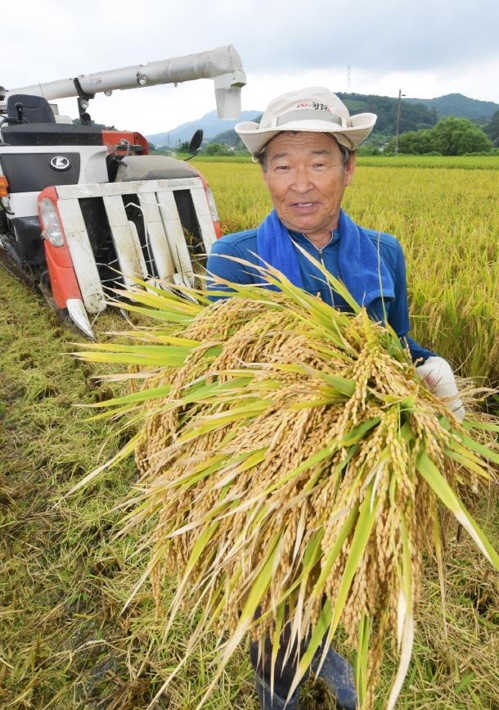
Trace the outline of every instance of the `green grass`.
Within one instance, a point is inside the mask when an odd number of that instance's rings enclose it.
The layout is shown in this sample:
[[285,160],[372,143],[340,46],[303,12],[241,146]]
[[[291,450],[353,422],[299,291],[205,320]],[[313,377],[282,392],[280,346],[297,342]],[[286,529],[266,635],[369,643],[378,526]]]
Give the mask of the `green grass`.
[[365,156],[359,155],[358,164],[372,167],[413,168],[454,169],[479,170],[495,170],[499,169],[499,154],[481,155],[449,156],[427,155],[411,155],[399,154],[395,156]]
[[[399,154],[395,155],[377,155],[373,156],[365,155],[361,152],[357,158],[358,165],[383,168],[429,168],[477,170],[499,170],[499,154],[467,155],[462,156],[414,155]],[[194,162],[199,165],[214,163],[231,164],[254,164],[252,157],[247,153],[239,153],[229,156],[207,156],[201,152],[195,157]],[[178,159],[184,159],[190,156],[186,154],[177,154]],[[162,151],[154,151],[159,155]]]
[[[0,274],[0,344],[2,355],[0,378],[0,446],[1,454],[0,477],[0,708],[107,708],[133,709],[146,708],[162,685],[168,668],[180,657],[190,634],[188,628],[175,626],[164,649],[162,619],[156,615],[150,594],[146,589],[125,609],[126,602],[143,569],[144,555],[135,556],[135,540],[128,538],[116,539],[123,513],[113,509],[124,499],[137,477],[133,461],[127,461],[78,493],[68,495],[69,490],[87,473],[106,461],[126,442],[118,425],[88,422],[89,411],[75,404],[91,404],[111,397],[120,386],[100,379],[105,370],[76,360],[71,353],[81,338],[61,325],[45,303],[2,270]],[[253,707],[248,660],[242,653],[206,708],[236,707],[242,710]],[[209,673],[210,649],[194,661],[155,707],[190,708],[197,702],[200,686]],[[102,339],[105,329],[115,329],[119,320],[110,312],[99,324]]]

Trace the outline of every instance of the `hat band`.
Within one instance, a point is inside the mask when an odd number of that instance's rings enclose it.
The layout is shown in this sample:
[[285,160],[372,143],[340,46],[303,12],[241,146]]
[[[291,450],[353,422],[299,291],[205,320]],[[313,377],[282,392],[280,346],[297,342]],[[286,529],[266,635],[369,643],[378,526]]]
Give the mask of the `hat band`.
[[320,120],[332,123],[341,127],[344,127],[344,121],[340,115],[334,114],[327,110],[305,109],[295,109],[297,110],[289,111],[276,118],[276,127],[292,121],[311,120]]

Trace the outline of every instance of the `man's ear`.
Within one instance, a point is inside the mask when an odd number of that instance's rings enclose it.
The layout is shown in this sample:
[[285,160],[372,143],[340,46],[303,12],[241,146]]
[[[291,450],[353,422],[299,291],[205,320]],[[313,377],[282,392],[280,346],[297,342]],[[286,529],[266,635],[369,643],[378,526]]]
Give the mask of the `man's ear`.
[[345,171],[346,185],[350,185],[351,181],[352,181],[355,170],[356,164],[356,158],[357,156],[356,151],[351,151],[348,160],[345,165],[344,169]]
[[262,177],[264,181],[268,188],[268,171],[267,166],[263,166],[262,164],[261,169],[262,173]]

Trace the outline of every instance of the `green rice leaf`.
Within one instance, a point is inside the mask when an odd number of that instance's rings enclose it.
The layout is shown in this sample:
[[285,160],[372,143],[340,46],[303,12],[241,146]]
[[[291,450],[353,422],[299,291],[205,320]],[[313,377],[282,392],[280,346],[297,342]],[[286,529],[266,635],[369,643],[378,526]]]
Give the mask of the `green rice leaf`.
[[466,529],[481,551],[494,567],[499,571],[499,556],[486,536],[458,498],[440,472],[424,450],[419,452],[416,465],[418,470],[444,505],[453,513],[459,523]]
[[484,458],[496,464],[499,464],[499,454],[494,451],[490,448],[484,445],[465,435],[462,435],[461,439],[463,444],[470,449],[480,454]]

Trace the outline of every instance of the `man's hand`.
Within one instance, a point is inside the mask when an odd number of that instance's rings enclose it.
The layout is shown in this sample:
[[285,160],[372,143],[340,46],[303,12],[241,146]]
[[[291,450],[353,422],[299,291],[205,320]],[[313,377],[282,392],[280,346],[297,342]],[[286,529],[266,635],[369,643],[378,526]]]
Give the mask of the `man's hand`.
[[463,420],[465,413],[461,400],[458,395],[458,390],[453,372],[448,362],[443,358],[436,356],[431,356],[421,365],[416,367],[416,371],[421,378],[436,396],[447,399],[449,399],[449,406],[458,420]]

